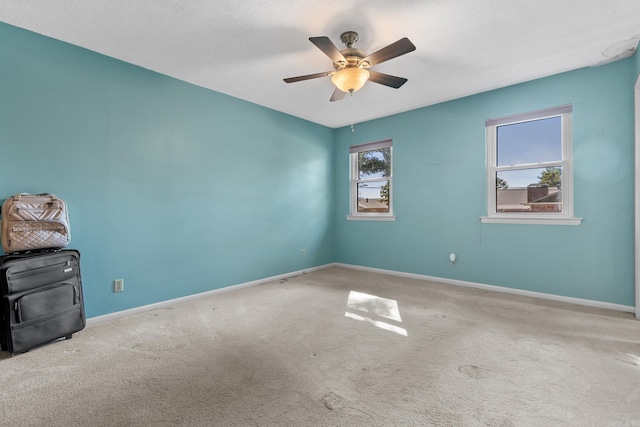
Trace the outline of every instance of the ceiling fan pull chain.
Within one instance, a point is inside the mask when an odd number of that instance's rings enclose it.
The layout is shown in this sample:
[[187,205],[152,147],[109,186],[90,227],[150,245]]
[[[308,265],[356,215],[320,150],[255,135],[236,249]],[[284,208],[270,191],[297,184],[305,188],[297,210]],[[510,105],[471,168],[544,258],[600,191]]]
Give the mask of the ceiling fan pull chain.
[[[352,116],[352,118],[354,113],[353,96],[353,92],[350,92],[350,108]],[[350,127],[351,127],[351,132],[355,134],[355,130],[353,122]]]

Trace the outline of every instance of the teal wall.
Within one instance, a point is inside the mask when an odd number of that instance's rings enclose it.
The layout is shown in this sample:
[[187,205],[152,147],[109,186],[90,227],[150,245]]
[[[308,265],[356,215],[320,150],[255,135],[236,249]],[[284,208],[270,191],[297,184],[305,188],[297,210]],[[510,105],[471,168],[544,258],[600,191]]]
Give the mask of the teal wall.
[[[72,247],[81,250],[87,313],[90,317],[334,262],[339,262],[622,304],[633,306],[633,85],[640,70],[639,56],[600,67],[583,69],[356,125],[353,135],[348,127],[334,130],[195,86],[73,46],[0,23],[0,165],[0,200],[18,192],[53,192],[68,201],[72,226]],[[585,221],[579,226],[481,224],[479,217],[486,214],[484,119],[570,103],[574,105],[575,213]],[[348,221],[348,145],[393,138],[395,222]],[[112,293],[113,279],[125,278],[125,293]],[[447,261],[450,251],[459,254],[456,266]]]
[[[52,192],[68,201],[72,233],[71,247],[81,250],[86,310],[89,317],[334,262],[333,221],[332,130],[306,121],[189,84],[5,24],[0,26],[0,200],[18,192]],[[113,279],[124,278],[125,292],[113,294]],[[303,247],[308,255],[301,257]]]
[[[634,306],[633,178],[634,174],[633,108],[634,58],[600,67],[582,69],[356,125],[354,134],[348,127],[337,130],[335,138],[336,204],[336,242],[338,262],[367,266]],[[544,225],[482,224],[478,218],[486,214],[485,119],[561,105],[573,103],[573,131],[575,215],[585,219],[580,226]],[[348,221],[348,146],[379,139],[393,138],[394,204],[395,222]],[[448,258],[450,252],[458,253],[458,261],[452,266]]]

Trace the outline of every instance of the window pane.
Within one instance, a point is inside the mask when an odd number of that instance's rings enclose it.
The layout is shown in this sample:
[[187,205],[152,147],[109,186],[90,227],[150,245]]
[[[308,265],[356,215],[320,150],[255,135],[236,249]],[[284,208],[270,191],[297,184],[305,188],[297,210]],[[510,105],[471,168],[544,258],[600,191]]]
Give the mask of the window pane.
[[361,152],[358,153],[358,179],[369,178],[389,177],[391,172],[391,151],[389,147]]
[[553,117],[533,121],[500,126],[497,127],[497,167],[524,164],[530,164],[562,160],[562,126],[561,117]]
[[379,213],[389,213],[389,181],[375,181],[377,182],[358,183],[357,188],[357,212],[362,213],[372,212]]
[[496,212],[562,212],[562,190],[561,185],[562,167],[541,168],[498,172],[496,176]]

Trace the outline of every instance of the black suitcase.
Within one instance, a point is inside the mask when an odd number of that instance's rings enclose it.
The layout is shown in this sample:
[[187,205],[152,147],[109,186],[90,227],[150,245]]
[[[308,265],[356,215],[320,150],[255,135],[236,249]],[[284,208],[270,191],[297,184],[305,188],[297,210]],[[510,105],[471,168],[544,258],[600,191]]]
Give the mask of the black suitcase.
[[86,324],[83,300],[80,267],[80,253],[76,250],[60,250],[40,253],[11,254],[0,257],[0,285],[2,296],[0,307],[0,341],[1,349],[15,354],[28,351],[38,346],[63,337],[71,338],[72,334],[83,329]]

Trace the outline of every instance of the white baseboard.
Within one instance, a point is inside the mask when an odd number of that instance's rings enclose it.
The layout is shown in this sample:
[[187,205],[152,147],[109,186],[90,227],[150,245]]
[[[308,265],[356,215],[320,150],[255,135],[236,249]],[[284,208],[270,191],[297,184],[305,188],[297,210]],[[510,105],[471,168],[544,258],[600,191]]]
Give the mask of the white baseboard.
[[227,292],[280,280],[336,266],[346,268],[403,277],[437,282],[451,285],[475,288],[538,298],[618,311],[635,313],[635,307],[611,303],[530,291],[465,281],[411,273],[340,263],[330,263],[324,265],[301,270],[217,289],[147,305],[94,317],[87,319],[88,326],[97,324],[158,308],[165,307],[220,293]]
[[111,313],[104,315],[92,317],[87,319],[87,326],[93,325],[132,315],[152,310],[158,308],[165,307],[197,299],[208,296],[240,289],[280,280],[332,267],[337,264],[334,263],[324,265],[310,268],[257,280],[240,284],[233,285],[217,289],[160,302]]
[[354,265],[348,264],[336,263],[335,266],[358,270],[397,276],[402,277],[431,281],[458,286],[468,287],[532,297],[593,307],[608,309],[618,311],[634,313],[636,307],[598,301],[557,295],[497,286],[459,280],[409,273],[395,271]]

